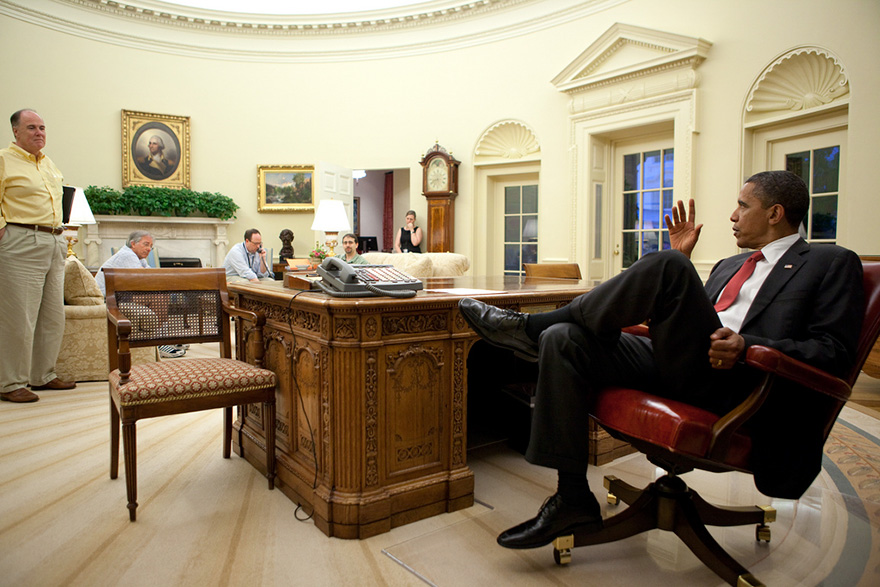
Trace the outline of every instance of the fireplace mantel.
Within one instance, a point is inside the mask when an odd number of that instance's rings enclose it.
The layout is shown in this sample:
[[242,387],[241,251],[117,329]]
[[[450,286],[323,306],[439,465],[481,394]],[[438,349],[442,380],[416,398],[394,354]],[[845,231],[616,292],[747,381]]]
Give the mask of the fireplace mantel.
[[154,238],[154,247],[161,261],[161,257],[199,257],[204,267],[216,267],[221,266],[225,258],[229,241],[226,228],[234,221],[200,217],[178,217],[95,215],[96,225],[85,225],[86,235],[82,241],[86,248],[87,266],[98,267],[111,256],[111,248],[118,248],[125,244],[130,233],[136,230],[148,231]]

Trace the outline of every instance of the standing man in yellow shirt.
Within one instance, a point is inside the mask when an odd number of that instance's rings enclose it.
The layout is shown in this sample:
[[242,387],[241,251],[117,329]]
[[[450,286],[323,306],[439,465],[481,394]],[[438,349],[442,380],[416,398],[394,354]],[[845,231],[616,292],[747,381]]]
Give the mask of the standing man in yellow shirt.
[[61,235],[63,219],[62,204],[62,175],[55,164],[41,152],[46,143],[45,123],[39,114],[29,108],[14,113],[10,119],[15,140],[5,149],[0,150],[0,335],[4,348],[0,356],[0,399],[17,403],[38,401],[39,397],[25,387],[30,383],[31,390],[75,388],[75,383],[58,380],[54,371],[64,332],[63,286],[66,245]]

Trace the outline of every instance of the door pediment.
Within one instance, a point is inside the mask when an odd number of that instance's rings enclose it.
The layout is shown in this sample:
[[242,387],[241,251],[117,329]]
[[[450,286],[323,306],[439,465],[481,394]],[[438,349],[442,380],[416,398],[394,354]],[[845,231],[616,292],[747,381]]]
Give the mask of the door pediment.
[[558,90],[567,93],[574,93],[605,85],[647,76],[672,69],[695,68],[705,59],[712,43],[703,39],[674,34],[636,26],[617,23],[612,26],[551,81]]

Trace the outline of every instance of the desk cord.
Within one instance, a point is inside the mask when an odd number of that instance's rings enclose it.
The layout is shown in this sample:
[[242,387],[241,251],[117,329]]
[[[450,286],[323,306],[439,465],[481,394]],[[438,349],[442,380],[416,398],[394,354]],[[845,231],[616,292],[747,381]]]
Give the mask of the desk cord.
[[[301,410],[305,418],[309,431],[311,443],[311,450],[315,468],[315,474],[312,487],[313,492],[317,488],[318,474],[318,465],[314,435],[313,429],[311,425],[295,375],[292,379],[294,384],[299,401]],[[292,302],[306,290],[302,290],[294,294],[289,300],[286,315],[292,338],[292,350],[290,360],[291,374],[295,374],[296,340],[296,336],[292,321],[291,310]],[[305,517],[301,518],[298,513],[303,508],[302,504],[298,503],[294,515],[297,520],[303,522],[307,521],[313,517],[314,509]]]

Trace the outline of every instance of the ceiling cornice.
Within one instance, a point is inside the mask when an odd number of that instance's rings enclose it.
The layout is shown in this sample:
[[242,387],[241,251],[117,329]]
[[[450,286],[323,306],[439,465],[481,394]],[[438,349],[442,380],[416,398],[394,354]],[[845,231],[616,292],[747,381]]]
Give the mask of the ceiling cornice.
[[[130,4],[108,0],[0,0],[0,14],[63,33],[114,45],[161,53],[219,60],[272,63],[318,63],[368,60],[430,54],[486,44],[531,33],[605,10],[630,0],[479,0],[467,3],[469,8],[437,15],[386,22],[370,21],[358,26],[323,26],[275,28],[260,25],[256,19],[248,26],[196,21],[190,16],[140,12]],[[413,9],[436,3],[429,3],[409,7]],[[274,18],[258,16],[259,21]]]
[[487,15],[519,5],[533,3],[540,0],[506,0],[436,1],[392,9],[342,14],[290,15],[272,15],[237,13],[203,10],[164,3],[134,0],[119,2],[112,0],[53,0],[60,4],[67,4],[86,10],[154,25],[228,34],[273,36],[344,34],[348,35],[381,32],[453,23],[464,19]]

